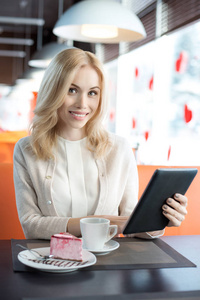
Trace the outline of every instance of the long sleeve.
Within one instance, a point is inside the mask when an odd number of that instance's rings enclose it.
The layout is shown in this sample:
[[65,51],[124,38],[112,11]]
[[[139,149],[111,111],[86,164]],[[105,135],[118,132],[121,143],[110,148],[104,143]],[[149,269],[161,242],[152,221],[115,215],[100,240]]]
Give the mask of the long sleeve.
[[40,162],[41,168],[35,168],[36,160],[29,157],[32,154],[27,153],[26,144],[26,140],[23,139],[16,144],[14,152],[14,180],[16,200],[17,208],[20,221],[26,238],[49,239],[53,233],[65,232],[67,227],[68,218],[58,217],[52,202],[51,195],[46,195],[41,193],[44,189],[45,184],[50,184],[51,178],[48,174],[47,162]]

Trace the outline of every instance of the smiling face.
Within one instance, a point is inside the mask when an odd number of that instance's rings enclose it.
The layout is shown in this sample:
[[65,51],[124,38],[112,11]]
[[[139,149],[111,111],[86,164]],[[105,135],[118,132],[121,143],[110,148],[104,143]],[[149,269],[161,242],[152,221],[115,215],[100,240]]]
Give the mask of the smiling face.
[[95,69],[88,65],[85,65],[78,70],[72,82],[68,91],[67,90],[63,105],[58,109],[58,115],[59,119],[58,123],[59,133],[63,138],[70,140],[77,140],[81,139],[86,136],[86,130],[85,126],[89,120],[93,117],[99,105],[101,92],[100,80],[98,74]]

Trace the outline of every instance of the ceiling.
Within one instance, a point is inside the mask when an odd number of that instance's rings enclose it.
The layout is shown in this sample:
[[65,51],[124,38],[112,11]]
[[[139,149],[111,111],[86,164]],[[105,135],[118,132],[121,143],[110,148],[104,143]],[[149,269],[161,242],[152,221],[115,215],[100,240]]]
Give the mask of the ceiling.
[[[35,51],[39,49],[43,46],[48,43],[57,41],[57,37],[52,32],[53,27],[61,14],[74,4],[83,0],[0,0],[0,84],[10,85],[14,85],[17,78],[21,77],[28,67],[28,62]],[[43,19],[45,24],[41,26],[31,25],[14,24],[12,19],[8,24],[9,17]],[[32,40],[33,45],[20,45],[18,40],[16,44],[10,44],[4,39],[9,37],[13,39],[10,40],[19,39],[28,39],[28,41]],[[76,42],[75,41],[74,46],[94,52],[94,45],[88,43]],[[11,53],[9,51],[17,51],[17,53],[25,57],[14,57],[12,52],[12,56],[7,56]],[[2,17],[7,17],[5,22]]]

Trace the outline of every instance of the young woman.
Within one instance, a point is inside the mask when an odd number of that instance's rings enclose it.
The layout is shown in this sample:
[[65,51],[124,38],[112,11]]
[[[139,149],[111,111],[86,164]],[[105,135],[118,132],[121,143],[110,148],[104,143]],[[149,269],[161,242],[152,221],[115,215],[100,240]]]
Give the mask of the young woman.
[[[61,52],[54,58],[45,73],[38,95],[34,118],[31,127],[31,135],[18,141],[14,153],[14,179],[17,207],[19,216],[26,238],[41,239],[49,239],[53,234],[66,231],[78,236],[80,235],[80,218],[88,216],[100,216],[110,219],[111,224],[117,224],[120,233],[128,217],[137,203],[138,198],[138,177],[136,163],[131,148],[124,138],[108,133],[101,124],[105,116],[107,103],[105,81],[102,65],[94,54],[78,49],[69,49]],[[179,203],[173,199],[168,199],[170,206],[166,204],[163,208],[163,212],[169,220],[169,226],[179,226],[183,220],[186,213],[187,198],[181,195],[177,195]],[[139,234],[142,237],[155,237],[163,234],[163,231]]]

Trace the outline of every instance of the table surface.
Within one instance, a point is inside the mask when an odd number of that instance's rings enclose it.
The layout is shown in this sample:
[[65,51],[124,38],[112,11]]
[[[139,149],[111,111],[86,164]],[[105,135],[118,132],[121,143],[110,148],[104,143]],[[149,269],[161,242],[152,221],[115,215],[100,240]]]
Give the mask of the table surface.
[[120,295],[150,293],[196,291],[200,290],[200,235],[195,235],[191,236],[168,236],[160,238],[185,257],[194,263],[198,267],[176,268],[145,269],[135,270],[118,270],[78,271],[67,273],[58,274],[41,272],[14,272],[12,264],[11,243],[9,240],[0,240],[0,294],[5,296],[1,300],[45,297],[49,297],[48,299],[59,297],[67,299],[82,297],[85,299],[89,296],[114,295],[118,296]]

